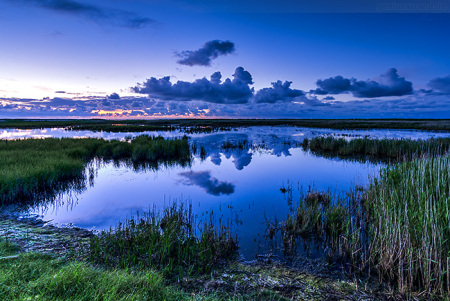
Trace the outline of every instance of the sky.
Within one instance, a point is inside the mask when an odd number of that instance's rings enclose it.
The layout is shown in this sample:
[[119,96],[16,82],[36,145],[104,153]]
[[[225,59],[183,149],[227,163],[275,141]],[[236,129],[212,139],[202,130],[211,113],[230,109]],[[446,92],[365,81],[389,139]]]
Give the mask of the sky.
[[450,0],[423,1],[405,0],[344,0],[340,1],[320,0],[313,1],[281,0],[275,1],[235,0],[0,0],[0,118],[283,118],[450,118],[450,40],[447,35],[450,24]]

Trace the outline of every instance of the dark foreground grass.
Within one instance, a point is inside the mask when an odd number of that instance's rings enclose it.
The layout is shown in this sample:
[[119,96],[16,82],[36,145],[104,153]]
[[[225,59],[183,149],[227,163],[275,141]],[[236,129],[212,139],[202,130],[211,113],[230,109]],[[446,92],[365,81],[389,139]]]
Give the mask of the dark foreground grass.
[[318,242],[323,246],[330,261],[340,260],[345,263],[352,274],[361,275],[370,275],[375,272],[380,281],[389,283],[401,292],[410,295],[441,298],[450,295],[450,156],[421,159],[389,166],[381,170],[379,177],[373,179],[368,189],[356,188],[342,199],[333,199],[330,194],[311,191],[301,199],[297,208],[277,229],[273,224],[269,224],[269,234],[273,236],[273,232],[281,230],[285,252],[295,252],[297,238]]
[[450,150],[450,138],[431,138],[427,140],[397,139],[370,139],[366,138],[360,139],[353,139],[348,141],[343,138],[325,137],[316,137],[311,139],[304,139],[302,145],[304,149],[308,149],[312,152],[319,155],[346,157],[366,157],[378,159],[399,160],[409,160],[424,156],[432,156],[430,157],[440,156],[446,153]]
[[163,210],[161,214],[154,209],[143,216],[138,216],[131,219],[112,230],[104,231],[91,239],[89,252],[90,260],[101,265],[112,267],[133,267],[142,269],[151,267],[163,271],[166,276],[176,276],[179,280],[186,276],[210,272],[213,268],[237,257],[238,245],[230,230],[229,225],[225,226],[215,219],[214,214],[210,212],[209,221],[199,222],[192,212],[192,206],[173,204]]
[[0,205],[21,202],[31,202],[44,199],[68,188],[82,188],[85,178],[84,172],[86,164],[94,158],[99,158],[105,160],[125,160],[137,168],[141,167],[156,168],[161,164],[166,165],[177,164],[186,165],[190,164],[191,156],[189,144],[187,139],[178,139],[166,140],[161,137],[139,136],[129,142],[123,142],[115,140],[109,141],[101,139],[75,139],[69,138],[57,139],[53,138],[43,139],[32,139],[13,141],[0,141]]

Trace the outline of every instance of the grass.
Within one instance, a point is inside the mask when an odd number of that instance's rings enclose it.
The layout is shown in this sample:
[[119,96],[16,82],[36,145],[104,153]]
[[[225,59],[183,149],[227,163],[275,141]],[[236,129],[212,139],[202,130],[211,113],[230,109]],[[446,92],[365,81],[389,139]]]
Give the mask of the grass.
[[317,137],[310,139],[304,139],[302,145],[304,149],[308,149],[313,153],[320,155],[324,155],[344,157],[366,157],[378,159],[403,160],[410,160],[414,158],[425,156],[440,156],[450,151],[450,138],[431,138],[427,140],[397,139],[370,139],[366,138],[360,139],[353,139],[348,141],[343,138],[325,137]]
[[0,205],[21,202],[30,202],[45,199],[69,188],[83,188],[85,176],[84,172],[86,164],[94,158],[100,158],[104,160],[126,160],[136,168],[157,168],[161,164],[165,165],[180,164],[184,166],[190,164],[191,156],[189,144],[186,138],[167,140],[161,137],[153,137],[144,135],[135,138],[127,143],[115,140],[109,141],[101,139],[80,139],[64,138],[32,139],[12,141],[0,141]]
[[368,212],[371,222],[369,226],[370,240],[370,258],[380,275],[385,278],[397,282],[400,290],[405,291],[411,291],[417,289],[430,293],[450,294],[450,156],[438,158],[432,158],[396,165],[381,171],[379,178],[374,180],[369,190]]
[[216,221],[214,214],[210,212],[210,220],[202,223],[198,221],[192,212],[192,206],[173,204],[163,210],[162,214],[158,214],[155,209],[141,217],[137,216],[129,220],[124,224],[120,224],[113,230],[105,231],[91,239],[89,254],[91,261],[102,265],[125,268],[130,267],[136,267],[142,269],[151,267],[161,270],[167,275],[177,277],[181,279],[186,276],[210,272],[212,268],[237,257],[238,244],[230,231],[230,227],[222,225]]
[[[90,126],[120,124],[129,126],[142,125],[165,127],[172,126],[185,128],[194,127],[194,132],[201,131],[203,127],[205,132],[211,132],[221,128],[228,130],[227,128],[253,126],[277,126],[281,125],[302,127],[315,128],[348,129],[409,129],[439,131],[450,132],[450,119],[176,119],[172,120],[168,119],[160,120],[125,120],[115,121],[100,119],[76,120],[37,120],[15,119],[5,119],[0,121],[0,128],[35,128],[81,126]],[[122,126],[120,128],[124,129],[126,127]]]
[[[140,300],[190,300],[189,296],[183,292],[166,284],[161,274],[151,270],[139,272],[119,269],[107,270],[95,267],[86,263],[70,260],[66,258],[56,259],[52,256],[36,253],[21,254],[19,258],[0,260],[0,300],[7,300]],[[12,255],[10,244],[0,240],[0,256]]]
[[298,245],[297,241],[300,237],[304,241],[313,240],[321,244],[330,261],[341,260],[353,275],[369,275],[375,272],[380,281],[389,283],[403,294],[433,298],[440,298],[450,295],[450,156],[417,159],[407,162],[394,164],[383,168],[367,189],[356,188],[343,198],[333,198],[330,194],[312,191],[301,198],[296,209],[287,219],[280,224],[268,223],[268,233],[271,238],[277,231],[281,232],[285,252],[295,253]]

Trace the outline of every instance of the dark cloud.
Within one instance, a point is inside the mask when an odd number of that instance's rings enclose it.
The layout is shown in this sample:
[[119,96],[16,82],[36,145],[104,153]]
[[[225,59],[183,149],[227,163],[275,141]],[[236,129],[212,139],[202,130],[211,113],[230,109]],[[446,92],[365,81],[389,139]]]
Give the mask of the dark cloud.
[[255,94],[254,99],[255,103],[274,103],[280,101],[294,101],[297,97],[302,96],[305,94],[303,91],[295,89],[291,89],[290,86],[292,82],[288,81],[283,82],[278,80],[277,82],[273,82],[271,88],[264,88],[260,90]]
[[51,10],[58,12],[76,15],[100,23],[107,23],[115,26],[119,26],[134,29],[141,28],[156,22],[150,18],[138,16],[137,14],[128,11],[117,9],[111,9],[102,7],[73,0],[20,0],[13,3],[24,3]]
[[113,93],[107,97],[110,99],[120,99],[120,96],[116,93]]
[[236,50],[233,42],[227,41],[213,40],[205,43],[202,48],[194,51],[183,51],[176,55],[181,58],[177,62],[182,65],[193,66],[210,66],[212,60],[217,58],[218,56],[232,53]]
[[351,90],[351,80],[342,77],[342,76],[339,75],[334,77],[323,80],[317,80],[316,85],[320,88],[315,90],[315,94],[323,95],[328,94],[338,94],[347,92]]
[[248,87],[253,83],[251,74],[241,67],[236,68],[232,81],[228,78],[222,82],[220,72],[213,73],[210,80],[206,78],[198,79],[193,82],[178,81],[172,85],[169,75],[159,79],[152,77],[145,82],[131,89],[136,93],[147,94],[152,97],[162,100],[167,100],[186,101],[199,100],[214,103],[238,104],[247,103],[249,99],[253,96],[253,88]]
[[363,98],[370,98],[390,96],[403,96],[412,94],[413,90],[412,86],[412,82],[408,81],[403,77],[399,77],[395,68],[391,68],[385,73],[380,76],[379,82],[373,80],[359,81],[353,78],[349,79],[339,76],[334,77],[323,80],[319,80],[316,82],[318,89],[310,91],[311,93],[321,95],[331,94],[352,93],[353,96]]
[[336,99],[332,96],[327,96],[322,99],[327,101],[330,100],[334,100]]
[[224,181],[219,181],[219,180],[211,176],[210,171],[199,171],[197,172],[191,171],[189,172],[185,172],[179,173],[179,177],[180,176],[184,178],[181,182],[186,185],[193,185],[198,186],[202,188],[209,194],[217,196],[224,194],[227,195],[234,193],[236,187],[232,184]]
[[[450,75],[449,75],[442,77],[438,77],[431,80],[430,81],[428,84],[429,87],[441,93],[450,93]],[[431,91],[426,91],[429,92],[433,92]]]

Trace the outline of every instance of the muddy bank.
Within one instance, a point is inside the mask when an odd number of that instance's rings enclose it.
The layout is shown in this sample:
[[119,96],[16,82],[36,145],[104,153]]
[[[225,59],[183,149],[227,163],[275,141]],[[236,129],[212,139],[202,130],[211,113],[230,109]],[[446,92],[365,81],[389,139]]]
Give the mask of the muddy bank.
[[53,254],[57,256],[61,256],[71,252],[76,252],[82,247],[88,246],[89,238],[95,234],[91,231],[75,227],[69,228],[61,228],[54,226],[49,223],[37,218],[19,218],[12,215],[3,213],[5,214],[0,214],[0,238],[20,246],[20,252],[36,252]]

